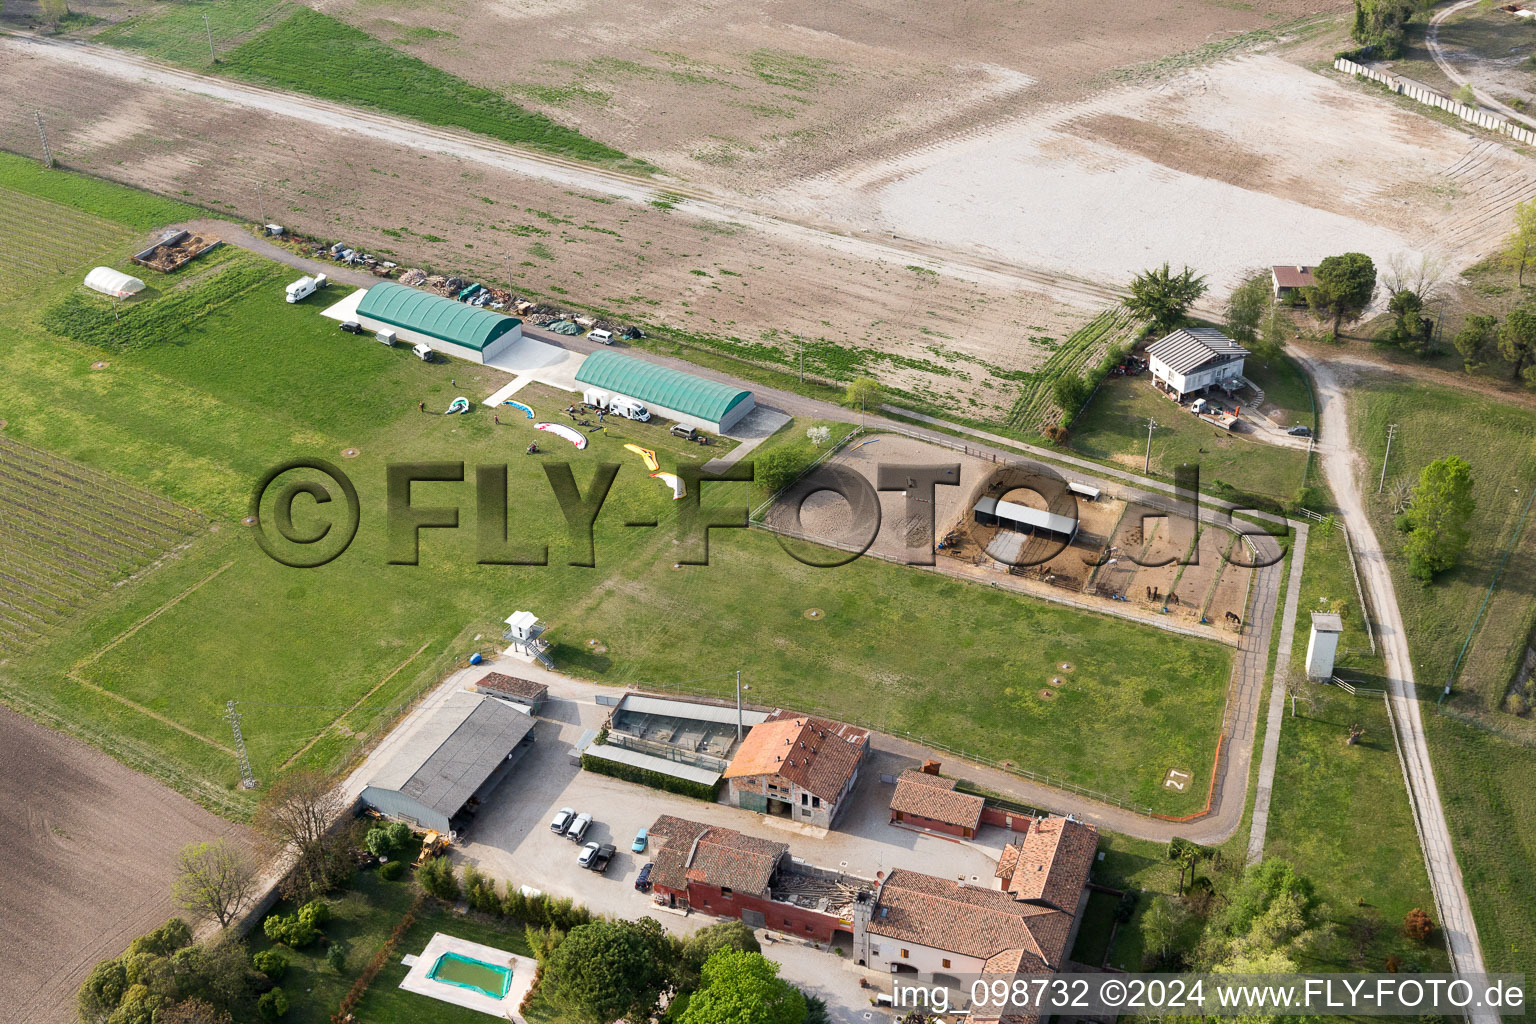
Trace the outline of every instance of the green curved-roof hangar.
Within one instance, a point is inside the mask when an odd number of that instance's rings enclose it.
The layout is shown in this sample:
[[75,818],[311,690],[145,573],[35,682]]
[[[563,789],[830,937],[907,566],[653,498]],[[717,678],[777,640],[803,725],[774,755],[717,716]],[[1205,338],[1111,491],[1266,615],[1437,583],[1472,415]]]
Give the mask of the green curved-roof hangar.
[[396,283],[380,283],[368,289],[357,307],[358,315],[477,351],[482,351],[491,343],[519,326],[521,320],[467,305]]
[[753,393],[614,352],[600,351],[588,356],[574,375],[577,381],[705,420],[718,423],[729,418],[729,413],[743,403],[752,401]]

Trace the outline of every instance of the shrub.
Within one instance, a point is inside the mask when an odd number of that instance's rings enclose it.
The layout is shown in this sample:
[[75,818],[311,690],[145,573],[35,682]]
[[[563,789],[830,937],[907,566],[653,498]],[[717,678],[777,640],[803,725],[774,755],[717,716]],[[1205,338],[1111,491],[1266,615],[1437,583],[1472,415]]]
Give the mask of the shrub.
[[394,881],[400,878],[404,872],[405,868],[405,863],[400,860],[392,860],[380,866],[379,873],[380,877],[387,881]]
[[252,961],[255,969],[274,981],[278,981],[282,978],[289,966],[289,958],[278,949],[268,949],[253,954]]
[[1068,430],[1059,424],[1051,424],[1046,427],[1044,431],[1044,436],[1053,443],[1058,444],[1063,444],[1067,441],[1069,434]]
[[376,827],[368,830],[364,837],[363,844],[367,851],[375,857],[383,857],[388,855],[396,848],[393,840],[386,828]]
[[344,970],[346,958],[345,949],[338,943],[333,943],[326,949],[326,960],[328,965],[339,974]]
[[263,924],[263,931],[270,941],[288,946],[295,949],[303,948],[313,943],[318,937],[319,933],[316,927],[301,920],[298,915],[284,915],[272,914],[267,917]]
[[329,905],[319,900],[313,900],[301,907],[297,914],[299,921],[316,929],[322,928],[330,919]]
[[1405,935],[1421,943],[1426,942],[1434,932],[1435,926],[1428,914],[1420,908],[1414,908],[1405,915],[1403,926]]
[[456,901],[460,894],[460,887],[451,862],[445,857],[440,856],[429,859],[417,870],[417,878],[423,889],[431,895],[445,901]]
[[463,887],[466,900],[471,907],[482,912],[499,916],[503,914],[504,910],[501,897],[496,893],[494,880],[482,874],[472,865],[467,865],[464,870]]
[[263,1019],[269,1021],[275,1021],[285,1015],[289,1008],[289,1001],[282,987],[276,987],[261,996],[257,1004],[258,1010]]
[[384,830],[388,835],[395,850],[400,850],[409,845],[412,835],[410,827],[403,822],[396,821],[384,826]]

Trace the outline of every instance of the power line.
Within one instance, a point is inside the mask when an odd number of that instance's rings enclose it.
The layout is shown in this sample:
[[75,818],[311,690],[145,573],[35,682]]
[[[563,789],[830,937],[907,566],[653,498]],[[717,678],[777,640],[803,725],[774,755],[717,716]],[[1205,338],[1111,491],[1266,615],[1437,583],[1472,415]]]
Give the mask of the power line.
[[47,137],[43,119],[40,111],[35,111],[35,121],[40,137],[43,152],[45,167],[54,168],[54,158]]

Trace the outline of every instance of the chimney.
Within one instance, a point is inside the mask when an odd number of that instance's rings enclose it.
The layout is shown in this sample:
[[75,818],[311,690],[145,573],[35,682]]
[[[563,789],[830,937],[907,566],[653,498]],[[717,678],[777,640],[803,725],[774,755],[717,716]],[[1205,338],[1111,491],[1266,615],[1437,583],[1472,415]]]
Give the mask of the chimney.
[[925,760],[922,765],[921,772],[927,774],[936,776],[940,774],[940,762],[935,760]]

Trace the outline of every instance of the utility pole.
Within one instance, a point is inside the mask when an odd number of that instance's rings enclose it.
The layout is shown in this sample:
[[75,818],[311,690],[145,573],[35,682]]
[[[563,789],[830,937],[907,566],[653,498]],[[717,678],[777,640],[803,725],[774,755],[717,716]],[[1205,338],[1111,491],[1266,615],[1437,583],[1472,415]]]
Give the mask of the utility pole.
[[211,33],[211,24],[207,14],[203,14],[208,43],[210,51],[210,63],[216,64],[217,60]]
[[737,721],[737,740],[739,744],[743,737],[742,683],[740,669],[735,671],[736,687]]
[[797,335],[796,338],[799,348],[799,379],[802,386],[804,382],[804,367],[803,344],[803,339]]
[[258,209],[263,225],[267,224],[264,212],[264,205],[261,185],[259,181],[256,185],[256,191],[258,202]]
[[45,167],[52,168],[54,165],[54,159],[49,145],[43,120],[40,110],[35,112],[35,119],[41,142],[44,159]]
[[1150,475],[1150,447],[1153,431],[1157,425],[1154,418],[1148,417],[1148,431],[1145,460],[1144,461],[1144,475]]
[[1378,487],[1377,495],[1380,495],[1384,485],[1384,478],[1390,456],[1390,450],[1398,425],[1394,423],[1390,425],[1387,432],[1386,447]]
[[231,724],[237,758],[241,775],[241,787],[248,790],[258,787],[255,779],[242,734],[240,715],[236,708],[236,702],[232,699],[227,702],[225,720]]

